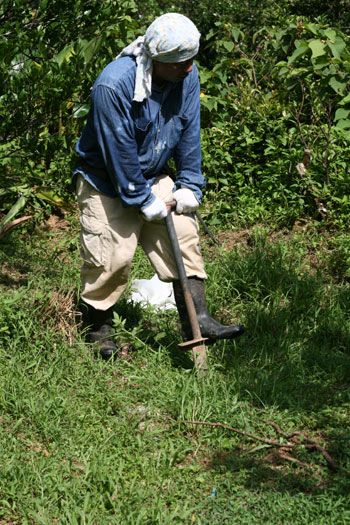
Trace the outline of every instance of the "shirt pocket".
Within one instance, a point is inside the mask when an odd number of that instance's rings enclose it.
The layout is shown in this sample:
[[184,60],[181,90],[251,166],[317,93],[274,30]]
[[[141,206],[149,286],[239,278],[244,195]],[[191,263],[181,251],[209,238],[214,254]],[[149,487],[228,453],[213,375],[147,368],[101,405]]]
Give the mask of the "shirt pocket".
[[82,214],[80,218],[81,229],[80,234],[80,253],[83,260],[86,265],[94,267],[102,267],[106,264],[107,242],[107,234],[106,225],[102,222],[86,214]]
[[137,119],[136,118],[134,127],[135,131],[135,137],[138,144],[142,144],[143,143],[153,124],[152,121],[149,120],[143,117],[141,117]]
[[171,118],[168,124],[167,145],[170,149],[174,149],[180,140],[184,129],[187,123],[187,117],[181,116],[176,115]]

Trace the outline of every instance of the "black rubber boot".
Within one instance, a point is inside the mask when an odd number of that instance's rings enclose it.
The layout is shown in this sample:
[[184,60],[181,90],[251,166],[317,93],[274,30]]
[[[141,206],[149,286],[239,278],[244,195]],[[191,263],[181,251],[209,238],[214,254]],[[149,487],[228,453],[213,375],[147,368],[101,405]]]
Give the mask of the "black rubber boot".
[[[189,277],[188,282],[189,288],[192,296],[202,336],[208,338],[213,341],[219,339],[231,339],[239,336],[244,333],[244,326],[238,325],[225,326],[220,324],[211,317],[207,309],[204,284],[203,280],[196,277]],[[181,286],[180,281],[174,281],[173,284],[175,300],[179,314],[182,327],[182,334],[185,341],[192,339],[192,332],[189,320]]]
[[117,352],[117,348],[112,336],[110,335],[113,330],[113,307],[112,307],[105,311],[95,309],[92,306],[85,303],[81,303],[80,307],[83,317],[83,323],[90,328],[85,339],[91,343],[97,343],[98,350],[100,355],[103,359],[108,360],[116,356]]

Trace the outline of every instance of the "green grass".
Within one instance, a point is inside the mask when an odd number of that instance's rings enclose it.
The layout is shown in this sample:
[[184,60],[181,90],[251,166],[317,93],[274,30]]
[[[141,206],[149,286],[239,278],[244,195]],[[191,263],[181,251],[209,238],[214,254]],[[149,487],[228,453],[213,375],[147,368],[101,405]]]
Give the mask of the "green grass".
[[[337,237],[312,228],[307,233],[280,232],[270,236],[265,228],[257,228],[245,234],[247,242],[237,244],[230,250],[214,249],[202,240],[209,278],[207,291],[209,308],[222,322],[243,321],[247,333],[237,341],[221,342],[208,348],[209,372],[203,379],[193,373],[191,355],[177,352],[180,331],[176,312],[157,313],[120,301],[115,321],[116,335],[130,341],[132,349],[114,364],[97,360],[74,320],[75,291],[79,281],[78,233],[75,217],[70,225],[57,231],[12,232],[0,244],[0,262],[3,270],[0,282],[0,523],[135,524],[193,523],[198,524],[345,524],[350,522],[349,490],[350,442],[349,418],[350,400],[350,286],[338,269],[346,266],[347,246]],[[291,455],[302,463],[293,463],[278,456],[276,449],[223,428],[183,423],[192,420],[223,423],[260,437],[286,442],[267,421],[273,421],[285,432],[299,431],[320,441],[341,468],[333,472],[320,452],[308,449],[301,443]],[[149,277],[153,274],[141,251],[137,253],[132,276]]]

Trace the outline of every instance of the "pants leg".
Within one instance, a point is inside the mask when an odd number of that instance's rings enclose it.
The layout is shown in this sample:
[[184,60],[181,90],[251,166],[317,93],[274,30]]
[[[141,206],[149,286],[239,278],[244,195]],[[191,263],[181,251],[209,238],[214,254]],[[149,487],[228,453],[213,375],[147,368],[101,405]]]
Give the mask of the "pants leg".
[[132,261],[137,245],[139,235],[143,221],[138,210],[134,208],[123,208],[120,199],[107,197],[94,189],[80,174],[77,179],[77,197],[81,215],[80,221],[81,225],[80,241],[83,264],[81,270],[81,279],[82,285],[81,298],[88,304],[99,310],[105,310],[114,305],[123,292],[127,284]]
[[[81,294],[83,301],[99,310],[106,310],[115,304],[127,286],[132,260],[139,241],[160,279],[167,282],[179,279],[166,227],[165,221],[146,222],[137,208],[123,208],[120,199],[107,197],[94,189],[82,176],[77,176],[77,197],[81,215],[81,232],[80,236],[82,261],[81,276],[82,289]],[[206,275],[199,245],[199,233],[198,226],[192,215],[179,215],[173,212],[174,223],[183,257],[187,275],[206,279]],[[153,193],[167,202],[172,200],[173,180],[167,176],[160,176],[152,186]]]

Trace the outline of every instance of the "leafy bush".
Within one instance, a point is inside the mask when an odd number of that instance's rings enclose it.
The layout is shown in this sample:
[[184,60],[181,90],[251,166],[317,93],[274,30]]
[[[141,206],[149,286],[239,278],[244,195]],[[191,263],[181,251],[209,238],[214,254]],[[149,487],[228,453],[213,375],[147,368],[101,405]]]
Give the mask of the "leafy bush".
[[235,214],[244,215],[248,200],[250,209],[246,217],[248,221],[274,218],[279,223],[289,223],[303,215],[325,219],[344,225],[348,216],[348,201],[345,187],[349,182],[347,163],[350,134],[350,96],[348,92],[350,69],[349,38],[342,33],[317,24],[306,24],[293,21],[278,29],[264,28],[254,37],[255,51],[249,51],[249,46],[241,29],[226,26],[220,37],[212,42],[220,59],[212,71],[201,69],[202,92],[204,168],[209,180],[208,191],[210,196],[215,195],[216,201],[222,198],[231,202],[224,205],[226,215]]
[[81,130],[83,118],[87,113],[90,89],[98,73],[135,34],[135,24],[131,17],[135,9],[133,0],[126,0],[117,4],[111,0],[76,2],[58,0],[35,2],[6,1],[0,16],[4,37],[0,43],[0,59],[1,83],[0,112],[5,117],[0,120],[0,134],[2,142],[0,153],[0,188],[7,188],[10,184],[15,192],[30,195],[40,192],[44,199],[43,186],[48,186],[52,193],[46,191],[46,200],[54,204],[58,193],[65,199],[71,176],[73,147]]
[[[18,1],[6,1],[0,16],[5,35],[0,44],[2,95],[0,99],[0,112],[7,117],[0,121],[0,211],[18,212],[29,202],[37,207],[43,205],[68,206],[69,186],[74,154],[73,147],[80,134],[88,108],[90,89],[99,72],[122,48],[144,30],[155,17],[166,11],[182,12],[192,18],[202,33],[201,48],[198,57],[201,85],[203,152],[203,168],[208,180],[206,213],[211,221],[230,220],[234,216],[249,223],[259,220],[273,220],[280,224],[290,224],[299,216],[316,217],[340,225],[347,223],[349,207],[346,191],[349,183],[348,161],[350,128],[350,62],[349,37],[336,27],[345,21],[338,4],[318,1],[314,11],[320,18],[309,23],[310,5],[304,6],[298,0],[277,2],[273,0],[232,2],[221,0],[213,6],[208,0],[200,3],[178,0],[170,6],[159,0],[126,0],[116,5],[113,0],[77,2],[43,0],[39,3]],[[215,196],[215,209],[209,210],[210,199]]]

